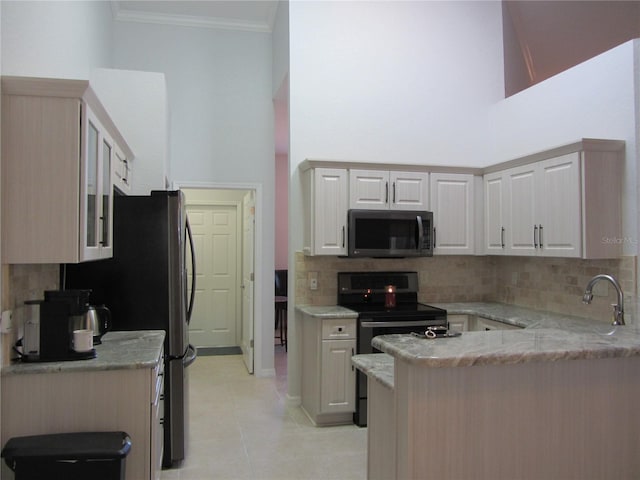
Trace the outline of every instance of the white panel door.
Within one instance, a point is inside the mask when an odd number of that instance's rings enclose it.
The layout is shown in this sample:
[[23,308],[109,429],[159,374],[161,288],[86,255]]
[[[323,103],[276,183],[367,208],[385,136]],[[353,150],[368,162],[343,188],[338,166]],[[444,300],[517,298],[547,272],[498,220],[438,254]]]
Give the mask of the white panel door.
[[320,409],[321,413],[333,413],[354,411],[355,399],[355,372],[351,360],[355,350],[355,340],[322,340],[322,370],[320,391],[321,403]]
[[540,253],[545,256],[581,257],[581,234],[580,175],[580,154],[576,152],[569,154],[542,162],[540,170],[540,186],[539,195],[541,207],[539,234]]
[[243,247],[242,264],[242,321],[241,348],[245,365],[249,373],[253,373],[254,369],[254,348],[253,344],[254,334],[254,241],[255,219],[255,203],[253,190],[244,196],[243,201],[243,236],[242,243]]
[[314,209],[314,255],[345,255],[347,251],[346,245],[347,199],[347,171],[342,169],[327,169],[321,168],[315,170],[314,185],[315,198]]
[[429,177],[427,173],[411,172],[401,172],[391,171],[389,175],[391,187],[390,197],[390,208],[397,210],[428,210],[429,192]]
[[484,252],[492,255],[503,254],[505,251],[506,217],[505,205],[506,206],[505,198],[506,194],[505,190],[506,184],[505,175],[501,172],[484,175],[484,197],[485,201],[484,210]]
[[349,170],[349,208],[354,209],[372,209],[377,210],[389,208],[389,171],[367,170]]
[[434,224],[435,254],[474,254],[474,246],[473,211],[472,207],[474,176],[469,174],[439,174],[431,173],[431,201],[434,217]]
[[192,343],[198,347],[223,347],[239,345],[239,294],[238,267],[239,263],[237,246],[239,242],[237,226],[238,207],[234,205],[205,205],[189,204],[187,209],[192,229],[197,263],[196,296],[189,332]]
[[506,171],[508,181],[507,192],[508,203],[510,207],[508,213],[508,223],[509,227],[506,233],[507,245],[506,249],[507,254],[518,255],[537,255],[538,243],[538,234],[536,204],[536,170],[535,165],[527,165]]

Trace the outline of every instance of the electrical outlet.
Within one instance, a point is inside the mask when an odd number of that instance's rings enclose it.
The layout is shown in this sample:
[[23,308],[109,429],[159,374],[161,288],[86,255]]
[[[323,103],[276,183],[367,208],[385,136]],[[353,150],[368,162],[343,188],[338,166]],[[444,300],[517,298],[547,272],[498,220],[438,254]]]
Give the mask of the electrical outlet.
[[318,272],[308,272],[308,281],[309,289],[312,290],[317,290],[318,288]]
[[12,331],[13,325],[13,312],[10,310],[6,310],[1,313],[0,324],[0,333],[8,333]]

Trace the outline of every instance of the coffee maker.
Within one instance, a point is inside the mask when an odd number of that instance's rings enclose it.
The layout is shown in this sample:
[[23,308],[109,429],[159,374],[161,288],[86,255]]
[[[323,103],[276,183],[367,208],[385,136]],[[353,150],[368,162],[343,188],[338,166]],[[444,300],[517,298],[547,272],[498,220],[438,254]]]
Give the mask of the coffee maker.
[[52,290],[44,292],[44,300],[30,301],[25,303],[33,307],[37,305],[37,309],[33,308],[32,315],[38,318],[31,318],[30,327],[25,326],[22,361],[30,362],[62,361],[94,358],[96,354],[95,349],[91,348],[85,351],[74,351],[74,331],[77,327],[79,318],[84,318],[89,308],[88,300],[91,290]]

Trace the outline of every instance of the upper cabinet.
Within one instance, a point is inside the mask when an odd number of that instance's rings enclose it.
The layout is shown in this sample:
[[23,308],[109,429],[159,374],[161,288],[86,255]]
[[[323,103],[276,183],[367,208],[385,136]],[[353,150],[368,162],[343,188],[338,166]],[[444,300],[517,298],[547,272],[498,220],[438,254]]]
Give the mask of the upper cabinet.
[[428,174],[419,172],[386,171],[382,170],[368,170],[350,169],[349,174],[349,209],[373,209],[380,210],[384,209],[407,210],[427,210],[429,197],[428,192]]
[[434,216],[434,254],[474,254],[474,223],[475,217],[473,209],[474,191],[474,175],[470,174],[440,173],[430,173],[431,208]]
[[624,143],[617,141],[585,141],[563,150],[574,150],[566,153],[562,150],[552,157],[490,173],[484,176],[485,214],[485,251],[489,254],[526,255],[590,258],[614,258],[621,255],[622,221],[621,217],[622,157]]
[[337,168],[316,168],[307,170],[304,174],[304,181],[307,192],[304,197],[305,203],[304,253],[308,255],[347,255],[347,213],[348,209],[347,200],[347,170]]
[[88,81],[9,77],[2,77],[2,263],[72,263],[112,257],[113,189],[118,152],[123,158],[133,158],[133,154],[89,85]]

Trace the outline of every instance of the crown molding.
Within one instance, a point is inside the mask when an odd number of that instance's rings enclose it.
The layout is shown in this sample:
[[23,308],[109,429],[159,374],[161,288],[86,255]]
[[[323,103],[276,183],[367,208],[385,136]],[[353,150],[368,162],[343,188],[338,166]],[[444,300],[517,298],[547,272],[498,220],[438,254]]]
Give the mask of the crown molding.
[[112,0],[111,5],[112,13],[114,20],[126,22],[154,24],[216,29],[219,29],[268,33],[272,32],[279,3],[275,3],[270,6],[266,21],[252,21],[244,19],[234,19],[230,18],[197,16],[173,14],[168,14],[157,12],[146,12],[123,9],[120,1]]

